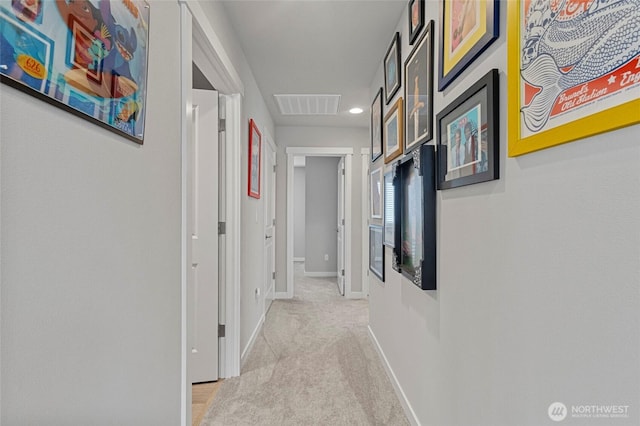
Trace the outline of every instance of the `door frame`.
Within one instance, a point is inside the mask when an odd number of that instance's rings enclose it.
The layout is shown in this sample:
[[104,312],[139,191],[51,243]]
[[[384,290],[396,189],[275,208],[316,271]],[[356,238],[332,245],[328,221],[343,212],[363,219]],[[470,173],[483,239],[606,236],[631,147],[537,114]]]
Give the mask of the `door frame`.
[[352,292],[351,280],[352,270],[352,210],[353,148],[331,147],[287,147],[286,151],[287,157],[287,208],[286,233],[287,237],[286,248],[287,255],[286,260],[287,265],[286,292],[276,294],[278,298],[293,298],[294,294],[293,263],[294,254],[293,247],[293,236],[294,230],[293,217],[294,169],[294,157],[298,156],[311,157],[345,157],[345,230],[344,237],[345,251],[344,255],[345,273],[345,298],[361,298],[361,294]]
[[[278,150],[273,138],[268,130],[265,127],[262,131],[267,144],[268,149],[263,150],[263,164],[267,164],[265,160],[267,155],[273,154],[272,162],[273,162],[274,171],[270,171],[265,168],[264,171],[263,182],[270,182],[273,187],[270,196],[272,197],[273,209],[272,213],[274,221],[272,239],[273,250],[272,265],[274,274],[277,264],[276,260],[277,242],[277,232],[278,224],[276,220],[277,202],[277,176],[275,172],[277,168],[277,156]],[[265,319],[268,311],[267,304],[268,287],[263,298],[263,311],[262,318]],[[268,212],[271,206],[265,204],[264,215],[264,230],[266,233],[267,225],[267,220]],[[275,300],[276,295],[275,277],[271,282],[271,301]],[[266,173],[272,173],[272,177],[270,180],[266,178]],[[271,190],[265,186],[264,192]],[[267,265],[264,265],[263,271],[266,269]]]
[[203,73],[226,100],[226,130],[225,161],[230,167],[226,167],[226,238],[225,263],[218,266],[225,269],[226,279],[224,307],[220,312],[225,312],[226,337],[220,341],[222,350],[220,374],[223,378],[237,376],[240,372],[240,233],[241,155],[241,98],[244,94],[244,86],[237,72],[201,6],[197,0],[178,0],[180,11],[181,83],[181,139],[180,143],[181,155],[181,281],[180,286],[181,308],[181,372],[180,395],[181,426],[190,426],[192,397],[188,371],[189,352],[187,338],[188,313],[187,308],[187,245],[188,241],[187,222],[187,144],[192,135],[191,115],[192,63],[196,62]]
[[362,200],[361,202],[362,208],[362,288],[363,298],[368,298],[369,294],[369,223],[370,205],[369,196],[371,192],[370,189],[369,177],[370,169],[370,148],[361,148],[362,174]]

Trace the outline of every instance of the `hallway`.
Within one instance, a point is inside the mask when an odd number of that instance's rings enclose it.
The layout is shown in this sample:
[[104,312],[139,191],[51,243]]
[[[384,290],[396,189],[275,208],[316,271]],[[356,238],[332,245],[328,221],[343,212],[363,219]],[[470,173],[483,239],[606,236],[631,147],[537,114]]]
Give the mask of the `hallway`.
[[303,263],[295,263],[295,298],[274,301],[261,331],[239,377],[225,380],[201,425],[261,424],[265,425],[338,424],[400,425],[409,424],[367,333],[368,305],[367,300],[348,300],[339,296],[335,279],[303,277]]

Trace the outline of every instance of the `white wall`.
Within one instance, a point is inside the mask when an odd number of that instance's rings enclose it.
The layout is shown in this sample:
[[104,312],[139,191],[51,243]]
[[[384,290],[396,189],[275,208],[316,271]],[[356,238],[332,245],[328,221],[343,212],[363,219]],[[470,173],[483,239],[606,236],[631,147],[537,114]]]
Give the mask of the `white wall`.
[[180,169],[180,127],[179,8],[176,2],[153,2],[151,9],[149,76],[145,143],[142,147],[99,127],[4,85],[0,86],[1,146],[1,221],[2,267],[1,346],[2,425],[44,424],[48,425],[95,424],[177,425],[180,421],[180,226],[181,222]]
[[336,157],[308,157],[306,161],[306,211],[306,222],[305,273],[337,273],[337,243],[338,177],[338,164],[340,159]]
[[262,134],[263,148],[263,156],[266,148],[266,132],[275,137],[273,121],[268,111],[262,95],[257,86],[253,73],[248,64],[233,29],[229,24],[223,2],[204,2],[200,3],[244,84],[245,92],[242,102],[242,161],[242,180],[241,187],[243,191],[241,206],[242,213],[241,226],[241,249],[242,253],[241,268],[241,351],[245,351],[249,344],[251,337],[259,325],[264,312],[264,294],[255,295],[255,289],[263,287],[265,278],[262,266],[264,262],[264,196],[259,199],[252,198],[247,195],[248,174],[245,168],[248,161],[248,133],[249,119],[254,119]]
[[306,177],[305,167],[294,167],[294,193],[293,197],[294,207],[294,257],[300,259],[305,257],[305,249],[306,233],[305,229],[306,203]]
[[[353,251],[352,256],[352,291],[357,292],[362,290],[361,244],[362,236],[361,193],[362,189],[361,178],[361,172],[360,149],[369,145],[369,133],[367,128],[298,127],[276,127],[276,139],[278,143],[278,162],[281,166],[277,172],[277,205],[276,209],[277,223],[286,223],[286,195],[287,182],[285,165],[287,161],[286,147],[354,147],[353,173],[352,230]],[[277,229],[276,246],[276,292],[286,292],[286,227],[282,226]]]
[[[640,423],[640,218],[640,129],[637,125],[516,158],[507,158],[506,29],[506,9],[502,8],[501,38],[443,93],[436,93],[434,108],[437,113],[494,66],[500,68],[500,142],[501,180],[438,192],[438,291],[422,292],[391,269],[391,249],[386,249],[386,282],[382,284],[370,274],[370,325],[419,422],[424,425],[553,425],[546,412],[554,400],[570,404],[608,404],[631,405],[628,419],[587,419],[583,422],[566,420],[567,424],[612,425],[636,425]],[[403,40],[403,61],[409,53],[405,14],[398,24]],[[381,66],[371,86],[371,100],[383,82]],[[427,8],[427,18],[438,20],[437,8]],[[440,36],[436,30],[436,47]]]

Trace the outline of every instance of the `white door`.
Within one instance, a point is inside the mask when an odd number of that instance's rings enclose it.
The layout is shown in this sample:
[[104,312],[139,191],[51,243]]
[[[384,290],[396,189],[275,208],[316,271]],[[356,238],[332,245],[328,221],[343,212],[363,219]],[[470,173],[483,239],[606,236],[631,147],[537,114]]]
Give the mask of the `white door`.
[[275,288],[275,193],[275,181],[276,173],[275,175],[276,154],[269,143],[265,145],[265,162],[264,174],[265,214],[265,279],[264,291],[265,297],[265,313],[268,311],[274,298]]
[[218,213],[218,92],[193,89],[193,136],[189,146],[188,189],[188,234],[191,240],[187,252],[189,269],[188,282],[188,334],[191,353],[188,367],[191,383],[198,383],[218,380]]
[[338,220],[337,227],[337,246],[338,286],[340,294],[344,297],[345,291],[345,274],[344,251],[344,239],[345,209],[344,202],[345,190],[344,192],[345,178],[344,174],[345,168],[345,162],[344,158],[341,158],[338,166],[338,209],[337,216]]

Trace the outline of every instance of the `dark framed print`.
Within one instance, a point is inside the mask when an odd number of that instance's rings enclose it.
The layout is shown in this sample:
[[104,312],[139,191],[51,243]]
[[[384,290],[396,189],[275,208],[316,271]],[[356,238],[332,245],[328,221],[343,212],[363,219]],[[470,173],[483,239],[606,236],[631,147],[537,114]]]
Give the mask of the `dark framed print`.
[[399,32],[396,32],[388,49],[384,59],[384,69],[385,91],[385,103],[388,104],[401,86],[401,72],[400,68],[401,60],[400,36]]
[[260,198],[261,174],[261,134],[254,120],[250,118],[249,129],[248,176],[248,196],[259,199]]
[[382,125],[382,88],[380,88],[372,103],[371,110],[370,128],[371,130],[371,162],[375,162],[382,154],[383,150]]
[[404,64],[405,83],[404,87],[405,97],[405,126],[404,153],[408,153],[417,146],[433,138],[433,67],[433,47],[434,39],[433,32],[434,22],[430,21],[425,32],[414,48]]
[[399,235],[399,244],[394,251],[393,265],[397,264],[402,275],[406,277],[415,285],[424,290],[433,290],[437,289],[436,278],[436,203],[435,180],[435,151],[433,145],[423,145],[418,149],[414,150],[411,154],[402,159],[398,167],[398,184],[396,188],[399,193],[399,221],[396,227],[396,231]]
[[385,279],[384,272],[384,256],[383,235],[382,226],[376,225],[369,225],[369,268],[383,283]]
[[441,31],[439,55],[439,79],[438,88],[441,92],[499,36],[499,0],[440,0]]
[[498,179],[499,171],[499,74],[497,69],[493,69],[467,90],[437,115],[438,165],[438,189],[446,189]]
[[413,45],[424,25],[424,17],[425,13],[424,10],[425,0],[410,0],[408,9],[409,19],[409,44]]
[[384,160],[385,163],[389,163],[403,153],[403,100],[401,96],[387,113],[385,117],[383,134]]
[[387,172],[384,176],[384,245],[392,248],[396,248],[396,234],[395,229],[397,221],[397,216],[398,210],[396,207],[398,203],[398,193],[395,189],[395,184],[397,173],[397,166],[394,164],[391,171]]
[[382,219],[382,183],[383,185],[382,176],[382,167],[378,168],[378,169],[371,171],[370,178],[371,198],[371,218],[376,219]]
[[126,1],[88,0],[80,2],[36,0],[6,0],[0,6],[0,80],[4,83],[137,143],[144,142],[147,89],[150,8],[146,1],[130,0]]

